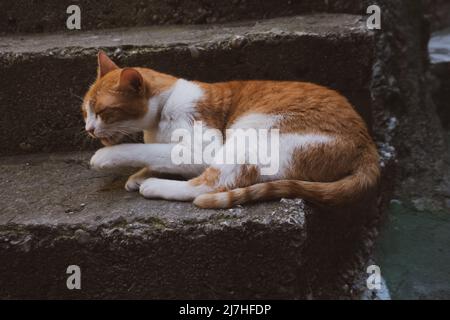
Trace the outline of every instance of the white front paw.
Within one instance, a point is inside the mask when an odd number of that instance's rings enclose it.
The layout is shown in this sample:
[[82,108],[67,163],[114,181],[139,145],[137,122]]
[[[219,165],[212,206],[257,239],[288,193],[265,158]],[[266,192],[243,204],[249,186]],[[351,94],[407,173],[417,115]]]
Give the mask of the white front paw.
[[118,145],[101,148],[95,153],[90,162],[93,169],[106,169],[118,167],[141,167],[145,165],[140,158],[139,150],[142,148],[143,144],[122,144]]
[[111,147],[104,147],[104,148],[97,150],[93,156],[90,161],[90,165],[92,169],[99,170],[106,169],[112,167],[113,164],[111,160],[110,153],[111,155],[110,148]]
[[98,150],[91,159],[91,168],[98,170],[111,169],[111,168],[120,167],[131,166],[130,151],[128,146],[123,144],[124,145],[120,145],[109,147],[105,147]]

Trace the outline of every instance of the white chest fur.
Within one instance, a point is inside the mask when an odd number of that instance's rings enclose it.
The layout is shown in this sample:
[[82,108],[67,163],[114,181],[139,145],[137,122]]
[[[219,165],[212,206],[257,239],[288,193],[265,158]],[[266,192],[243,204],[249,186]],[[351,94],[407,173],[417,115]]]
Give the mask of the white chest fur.
[[202,98],[204,94],[200,86],[192,82],[181,79],[179,79],[170,90],[170,94],[165,103],[162,107],[160,120],[155,135],[155,142],[162,143],[170,143],[174,131],[180,129],[191,131],[193,130],[193,123],[197,104]]

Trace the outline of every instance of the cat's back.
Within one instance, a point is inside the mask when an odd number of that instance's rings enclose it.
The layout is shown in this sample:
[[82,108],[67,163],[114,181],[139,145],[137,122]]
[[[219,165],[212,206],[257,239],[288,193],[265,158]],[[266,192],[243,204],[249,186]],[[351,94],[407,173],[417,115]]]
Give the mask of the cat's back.
[[250,80],[243,81],[234,81],[215,83],[214,86],[217,92],[229,94],[228,101],[236,106],[232,109],[237,109],[244,111],[252,109],[260,111],[284,111],[325,107],[331,105],[339,109],[343,108],[353,110],[351,105],[346,98],[336,91],[320,85],[308,82],[290,81]]
[[289,114],[304,118],[315,119],[326,122],[341,119],[352,120],[362,124],[362,120],[353,107],[345,97],[336,91],[323,86],[308,82],[288,81],[250,80],[246,81],[234,81],[219,83],[216,85],[220,92],[227,92],[230,97],[226,100],[230,102],[230,115],[229,119],[232,124],[239,118],[250,113],[267,114]]

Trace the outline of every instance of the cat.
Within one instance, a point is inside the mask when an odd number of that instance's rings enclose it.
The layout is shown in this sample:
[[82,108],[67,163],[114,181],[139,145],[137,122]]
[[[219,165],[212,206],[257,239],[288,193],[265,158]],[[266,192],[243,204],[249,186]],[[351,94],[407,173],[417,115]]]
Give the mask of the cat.
[[[235,81],[212,83],[185,80],[147,68],[120,68],[101,50],[98,54],[97,78],[84,97],[82,108],[87,133],[102,142],[105,147],[98,150],[90,160],[91,167],[98,170],[127,166],[142,169],[129,178],[124,188],[129,191],[139,191],[143,197],[193,202],[196,206],[203,208],[228,208],[248,202],[285,198],[302,198],[315,204],[326,206],[341,206],[357,201],[377,188],[380,173],[378,152],[364,122],[345,97],[332,90],[312,83],[288,81]],[[249,129],[277,130],[279,138],[279,167],[275,173],[268,175],[262,174],[262,165],[258,163],[224,163],[214,158],[211,163],[173,163],[173,148],[177,145],[171,136],[179,128],[192,133],[195,121],[201,121],[208,129],[214,129],[223,140],[222,153],[232,142],[225,134],[228,130]],[[124,136],[143,131],[145,143],[120,143]],[[189,180],[175,180],[155,178],[155,173],[182,175]],[[249,151],[240,149],[241,155]]]

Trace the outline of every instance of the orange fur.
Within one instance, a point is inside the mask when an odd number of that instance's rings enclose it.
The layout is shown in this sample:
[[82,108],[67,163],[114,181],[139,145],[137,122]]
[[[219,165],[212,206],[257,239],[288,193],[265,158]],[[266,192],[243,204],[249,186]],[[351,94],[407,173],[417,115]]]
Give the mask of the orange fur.
[[218,180],[220,173],[218,169],[210,167],[205,170],[200,176],[190,180],[189,183],[194,186],[204,185],[211,186],[211,187],[215,186]]

